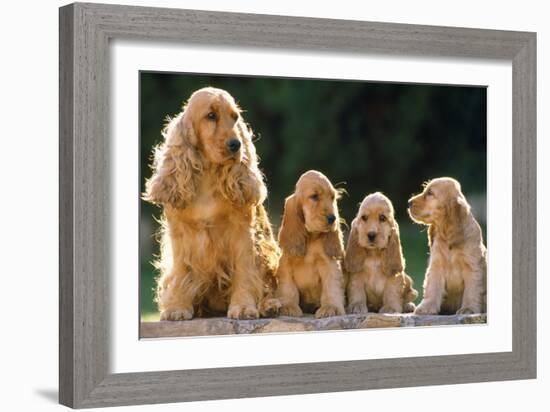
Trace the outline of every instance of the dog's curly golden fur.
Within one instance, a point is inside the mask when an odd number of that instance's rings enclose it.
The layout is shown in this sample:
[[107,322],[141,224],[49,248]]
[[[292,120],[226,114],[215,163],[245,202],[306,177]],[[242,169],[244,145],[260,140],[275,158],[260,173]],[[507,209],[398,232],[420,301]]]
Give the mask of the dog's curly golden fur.
[[403,257],[398,224],[394,216],[394,209],[390,200],[380,192],[367,195],[360,205],[357,215],[352,223],[346,251],[345,268],[349,277],[347,288],[348,305],[347,309],[348,313],[366,313],[370,310],[381,313],[395,313],[412,312],[415,308],[414,301],[419,294],[413,287],[412,279],[404,272],[405,266],[405,261]]
[[470,207],[462,193],[460,183],[454,179],[447,177],[433,179],[425,185],[424,191],[409,200],[409,214],[414,221],[428,226],[428,238],[430,249],[430,259],[424,282],[424,298],[416,309],[415,314],[455,314],[484,313],[486,309],[486,249],[483,241],[481,228],[472,213]]
[[154,151],[153,174],[147,181],[144,199],[163,207],[161,254],[158,264],[160,275],[157,280],[157,298],[162,320],[182,320],[206,313],[226,313],[229,318],[243,319],[254,318],[278,309],[276,300],[269,297],[276,285],[274,276],[280,253],[272,234],[271,226],[263,205],[267,192],[252,140],[252,133],[242,118],[241,111],[230,94],[224,90],[208,87],[194,92],[181,112],[168,122],[163,132],[164,140]]
[[334,188],[328,178],[318,171],[308,171],[301,176],[296,185],[295,193],[286,198],[282,223],[279,233],[279,242],[283,253],[280,261],[277,277],[279,284],[277,295],[281,305],[279,314],[289,316],[302,316],[303,310],[314,311],[317,318],[345,314],[344,305],[344,279],[341,267],[344,251],[337,202],[340,192]]

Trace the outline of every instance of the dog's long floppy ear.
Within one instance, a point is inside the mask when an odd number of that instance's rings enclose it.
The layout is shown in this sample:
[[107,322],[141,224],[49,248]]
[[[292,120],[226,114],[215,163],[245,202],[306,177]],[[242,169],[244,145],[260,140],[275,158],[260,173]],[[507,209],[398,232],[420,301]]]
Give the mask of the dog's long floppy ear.
[[249,167],[257,167],[258,160],[256,152],[255,147],[252,141],[253,136],[253,132],[245,122],[241,115],[239,118],[236,125],[243,143],[242,162]]
[[383,261],[383,272],[388,276],[392,276],[403,271],[405,267],[405,261],[402,253],[402,249],[400,239],[399,226],[394,220],[393,225],[388,242],[387,248],[385,250],[385,255]]
[[348,239],[344,262],[344,266],[347,272],[352,273],[361,271],[363,267],[364,262],[367,256],[366,250],[359,244],[358,231],[357,224],[358,226],[357,218],[352,221],[350,233]]
[[287,253],[293,256],[305,256],[306,250],[306,242],[307,232],[305,227],[305,223],[303,211],[296,194],[294,194],[286,198],[285,203],[283,219],[279,233],[279,243],[284,253]]
[[323,244],[325,253],[330,257],[338,260],[343,259],[344,255],[343,239],[343,235],[341,231],[338,216],[337,218],[338,225],[336,231],[327,232],[323,237]]
[[153,174],[146,182],[143,198],[149,202],[161,205],[169,205],[176,208],[185,208],[194,197],[197,189],[197,177],[202,170],[202,161],[196,147],[197,141],[189,116],[182,112],[176,117],[170,120],[163,131],[165,141],[154,149],[154,160],[152,166]]
[[443,231],[451,247],[460,244],[464,242],[464,227],[465,220],[469,214],[470,208],[465,199],[461,196],[450,198],[446,206],[446,217]]
[[242,136],[243,146],[244,146],[242,162],[248,179],[243,184],[243,190],[246,200],[254,204],[262,204],[267,197],[267,188],[264,181],[264,177],[258,166],[258,157],[256,153],[256,149],[252,140],[254,136],[253,132],[240,116],[238,122],[238,129]]

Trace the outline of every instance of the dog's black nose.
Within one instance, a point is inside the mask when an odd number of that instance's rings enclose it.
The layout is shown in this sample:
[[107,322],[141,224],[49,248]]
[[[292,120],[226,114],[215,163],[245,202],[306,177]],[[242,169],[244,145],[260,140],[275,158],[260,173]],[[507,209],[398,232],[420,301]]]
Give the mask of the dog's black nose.
[[229,140],[226,143],[227,147],[230,152],[235,153],[239,150],[241,146],[241,142],[238,139],[234,138]]
[[369,241],[373,242],[376,237],[376,233],[374,232],[368,232],[367,236],[368,236]]
[[331,214],[327,215],[327,222],[331,225],[335,222],[336,218],[335,215]]
[[412,207],[413,201],[411,200],[408,201],[408,206],[409,208]]

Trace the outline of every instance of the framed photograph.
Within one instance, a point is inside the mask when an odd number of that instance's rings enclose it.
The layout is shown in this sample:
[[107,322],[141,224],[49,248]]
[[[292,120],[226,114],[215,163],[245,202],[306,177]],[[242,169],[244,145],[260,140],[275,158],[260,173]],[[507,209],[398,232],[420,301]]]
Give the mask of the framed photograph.
[[77,408],[536,378],[536,37],[533,33],[92,4],[73,4],[60,8],[60,403]]

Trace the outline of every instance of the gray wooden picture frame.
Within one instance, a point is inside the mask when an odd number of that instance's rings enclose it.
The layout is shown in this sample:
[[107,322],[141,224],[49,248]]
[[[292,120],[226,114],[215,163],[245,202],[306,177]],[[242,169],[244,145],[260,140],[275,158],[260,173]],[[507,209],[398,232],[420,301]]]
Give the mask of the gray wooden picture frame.
[[[282,395],[536,378],[536,37],[534,33],[261,15],[76,3],[60,8],[59,22],[60,32],[60,218],[59,399],[62,404],[76,408]],[[119,374],[109,374],[108,314],[109,210],[109,43],[110,39],[135,39],[182,42],[199,45],[222,45],[260,48],[435,56],[463,58],[487,58],[511,61],[513,74],[513,336],[512,352],[387,359]]]

